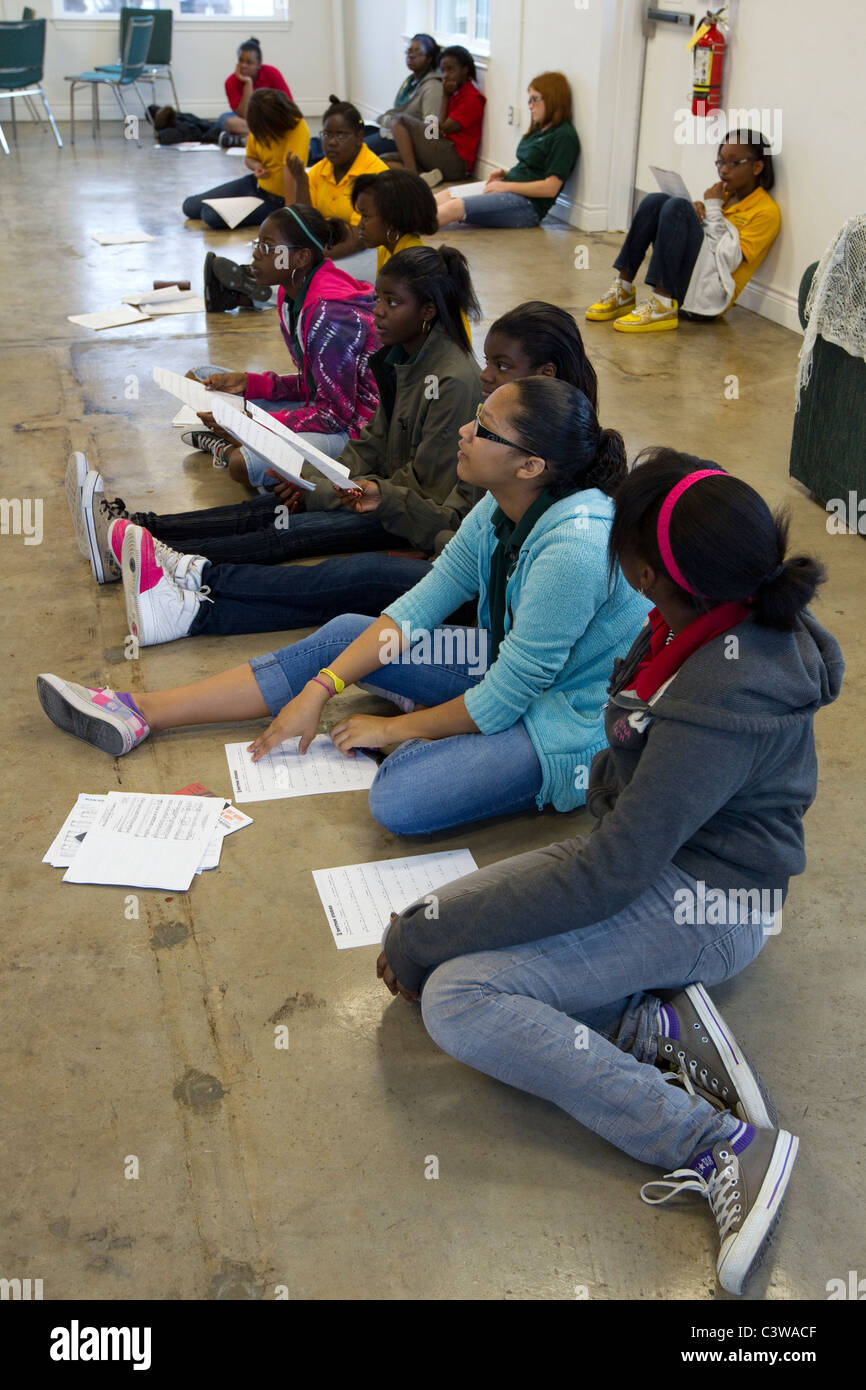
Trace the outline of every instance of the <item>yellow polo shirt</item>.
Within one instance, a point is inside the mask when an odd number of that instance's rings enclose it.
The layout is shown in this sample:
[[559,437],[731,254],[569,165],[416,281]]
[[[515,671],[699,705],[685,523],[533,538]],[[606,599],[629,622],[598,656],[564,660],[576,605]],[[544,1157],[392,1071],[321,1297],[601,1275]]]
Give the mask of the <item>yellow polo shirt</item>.
[[759,186],[748,196],[736,203],[727,200],[722,207],[722,215],[737,228],[743,258],[732,274],[735,286],[734,301],[766,257],[780,229],[780,210],[775,201],[765,189]]
[[387,171],[388,165],[366,146],[362,145],[360,152],[340,182],[335,181],[333,165],[329,159],[322,160],[307,170],[309,183],[311,204],[326,217],[337,217],[354,227],[360,222],[360,215],[351,205],[351,194],[355,179],[362,174],[377,174]]
[[269,143],[259,143],[251,133],[247,138],[246,157],[257,160],[267,169],[267,176],[258,180],[259,187],[269,193],[283,197],[284,193],[283,169],[287,156],[291,153],[296,154],[305,166],[309,155],[310,132],[306,122],[302,119],[295,127],[277,142]]

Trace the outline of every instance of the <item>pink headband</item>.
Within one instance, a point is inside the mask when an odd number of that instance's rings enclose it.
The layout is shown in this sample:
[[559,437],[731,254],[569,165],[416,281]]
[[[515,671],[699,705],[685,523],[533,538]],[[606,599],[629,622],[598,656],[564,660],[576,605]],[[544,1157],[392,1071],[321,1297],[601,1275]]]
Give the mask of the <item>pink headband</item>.
[[710,476],[729,476],[719,469],[704,469],[690,474],[681,479],[670,491],[664,501],[660,510],[657,525],[657,538],[660,554],[670,577],[681,587],[696,596],[700,596],[690,583],[684,578],[673,556],[669,538],[670,521],[674,506],[682,494],[697,481]]

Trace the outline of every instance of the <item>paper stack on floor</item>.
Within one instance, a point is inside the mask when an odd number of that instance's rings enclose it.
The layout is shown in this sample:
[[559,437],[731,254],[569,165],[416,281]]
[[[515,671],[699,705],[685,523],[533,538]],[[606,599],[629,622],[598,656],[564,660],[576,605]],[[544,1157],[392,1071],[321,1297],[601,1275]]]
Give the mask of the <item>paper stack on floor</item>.
[[138,306],[143,313],[152,316],[205,312],[205,303],[203,297],[191,290],[181,290],[176,286],[168,286],[163,288],[130,295],[123,298],[123,304]]
[[196,873],[218,866],[224,836],[253,822],[222,798],[185,792],[170,795],[129,793],[81,794],[42,861],[67,870],[63,881],[186,891]]

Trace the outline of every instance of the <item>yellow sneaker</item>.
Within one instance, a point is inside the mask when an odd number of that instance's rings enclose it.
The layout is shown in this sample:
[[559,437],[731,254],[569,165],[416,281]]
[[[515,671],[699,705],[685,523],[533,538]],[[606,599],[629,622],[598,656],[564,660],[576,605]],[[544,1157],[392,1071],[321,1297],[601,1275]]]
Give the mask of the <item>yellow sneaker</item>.
[[662,304],[654,295],[647,300],[641,303],[631,312],[615,320],[613,327],[618,331],[635,333],[676,329],[678,325],[678,303],[674,299],[670,308]]
[[634,306],[637,297],[633,288],[629,293],[623,288],[621,280],[618,276],[614,283],[606,294],[602,298],[587,309],[585,315],[586,319],[594,321],[602,321],[616,318]]

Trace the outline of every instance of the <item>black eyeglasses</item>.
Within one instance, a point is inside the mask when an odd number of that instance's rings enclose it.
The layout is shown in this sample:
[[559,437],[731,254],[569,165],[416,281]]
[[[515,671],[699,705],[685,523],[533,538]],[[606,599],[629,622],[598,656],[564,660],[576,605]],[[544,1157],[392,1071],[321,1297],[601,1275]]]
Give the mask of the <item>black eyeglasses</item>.
[[264,256],[268,256],[281,249],[290,250],[309,249],[295,244],[281,243],[273,243],[256,239],[249,242],[249,245],[253,252],[257,251]]
[[517,449],[531,455],[534,451],[513,442],[493,432],[483,425],[481,418],[483,403],[478,406],[476,413],[476,437],[500,444],[510,448]]

